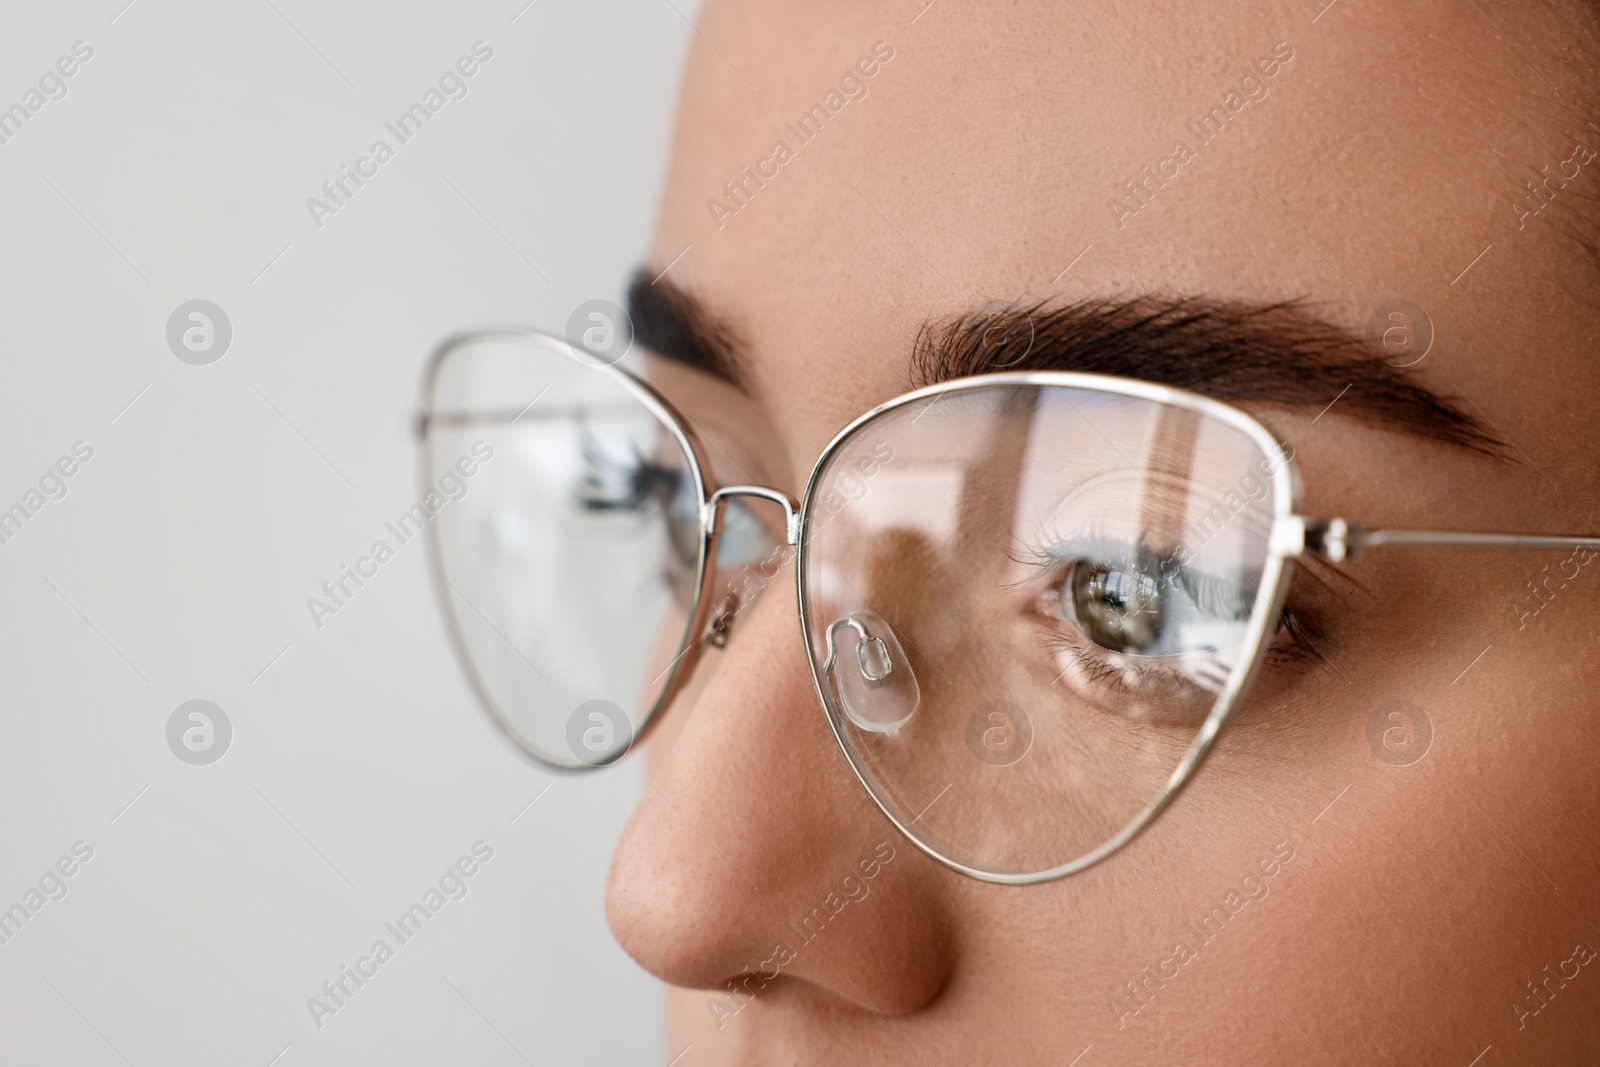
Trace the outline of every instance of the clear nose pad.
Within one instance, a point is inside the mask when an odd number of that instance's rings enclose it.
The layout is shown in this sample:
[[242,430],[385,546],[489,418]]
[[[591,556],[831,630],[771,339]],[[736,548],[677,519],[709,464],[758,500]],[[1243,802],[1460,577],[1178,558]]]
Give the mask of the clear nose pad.
[[837,619],[828,627],[826,671],[841,706],[852,723],[865,730],[880,733],[892,733],[910,719],[919,705],[920,690],[908,659],[893,630],[881,616],[862,610]]

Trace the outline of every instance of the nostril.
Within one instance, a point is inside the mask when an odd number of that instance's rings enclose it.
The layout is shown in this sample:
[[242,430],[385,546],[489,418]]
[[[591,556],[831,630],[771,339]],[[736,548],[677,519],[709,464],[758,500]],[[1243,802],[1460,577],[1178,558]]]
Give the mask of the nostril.
[[920,689],[907,657],[890,624],[873,612],[861,611],[838,618],[828,627],[825,672],[833,685],[838,702],[852,723],[864,730],[876,733],[893,733],[913,716],[920,702]]

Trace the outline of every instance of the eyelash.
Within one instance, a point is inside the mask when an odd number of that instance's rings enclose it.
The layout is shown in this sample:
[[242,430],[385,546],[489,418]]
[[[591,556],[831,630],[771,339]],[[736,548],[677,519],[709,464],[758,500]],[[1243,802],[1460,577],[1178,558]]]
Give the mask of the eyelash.
[[589,511],[631,515],[650,523],[660,522],[665,529],[667,550],[660,561],[659,580],[684,603],[690,594],[689,583],[695,571],[699,536],[698,513],[684,514],[686,478],[685,472],[649,460],[635,449],[626,457],[606,452],[593,438],[586,436],[581,444],[582,471],[572,491],[579,504]]
[[[574,491],[579,503],[590,511],[634,514],[648,521],[661,521],[666,527],[671,550],[663,565],[663,580],[680,595],[687,595],[685,583],[694,573],[700,532],[699,517],[691,496],[686,496],[688,476],[681,470],[653,462],[634,450],[629,458],[606,453],[590,438],[581,444],[583,470]],[[772,543],[763,526],[743,504],[731,501],[725,508],[716,562],[718,567],[751,566],[771,556]]]
[[585,508],[595,511],[623,511],[645,514],[656,508],[666,509],[681,490],[683,473],[652,462],[636,451],[626,460],[607,453],[591,438],[586,437],[581,446],[583,470],[574,494]]

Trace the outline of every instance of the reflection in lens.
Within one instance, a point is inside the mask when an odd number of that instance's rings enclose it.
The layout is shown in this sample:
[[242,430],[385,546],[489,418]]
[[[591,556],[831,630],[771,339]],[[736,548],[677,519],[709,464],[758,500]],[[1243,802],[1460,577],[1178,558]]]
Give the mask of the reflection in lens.
[[[1250,666],[1264,626],[1254,608],[1267,571],[1280,465],[1258,438],[1227,419],[1160,402],[1090,389],[995,383],[893,408],[860,425],[831,452],[808,494],[803,582],[809,649],[832,724],[851,762],[881,804],[927,846],[959,864],[1004,877],[1051,871],[1091,853],[1135,820],[1164,790],[1232,679]],[[872,693],[828,661],[830,628],[869,613],[897,639],[896,668],[921,685],[916,713],[894,721],[858,710]]]
[[492,449],[493,459],[476,469],[467,494],[432,517],[443,597],[469,671],[496,721],[527,751],[550,764],[569,767],[602,765],[621,756],[643,727],[683,658],[701,563],[700,515],[704,497],[690,458],[668,425],[614,374],[573,357],[562,343],[530,334],[477,337],[450,350],[436,368],[429,408],[427,460],[432,481],[474,447]]
[[1089,640],[1110,651],[1150,654],[1163,632],[1163,580],[1145,557],[1126,565],[1104,561],[1080,561],[1074,564],[1068,581],[1071,617]]

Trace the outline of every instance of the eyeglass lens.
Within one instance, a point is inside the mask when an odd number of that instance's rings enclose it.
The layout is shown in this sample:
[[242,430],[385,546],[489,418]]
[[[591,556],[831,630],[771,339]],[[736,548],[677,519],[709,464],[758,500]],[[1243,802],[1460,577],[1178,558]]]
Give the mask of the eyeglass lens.
[[702,550],[701,504],[690,457],[664,422],[615,377],[573,357],[565,346],[537,338],[488,336],[451,349],[434,375],[427,449],[431,477],[436,483],[465,458],[478,461],[458,500],[448,499],[432,519],[444,600],[468,669],[498,722],[537,757],[562,767],[606,764],[624,753],[685,657]]
[[1070,387],[996,385],[969,388],[891,409],[842,440],[815,478],[804,535],[805,624],[829,715],[850,759],[872,793],[913,835],[960,864],[1002,874],[1038,873],[1069,863],[1103,845],[1162,793],[1232,675],[1252,650],[1253,608],[1266,564],[1276,467],[1252,437],[1228,422],[1154,400]]

